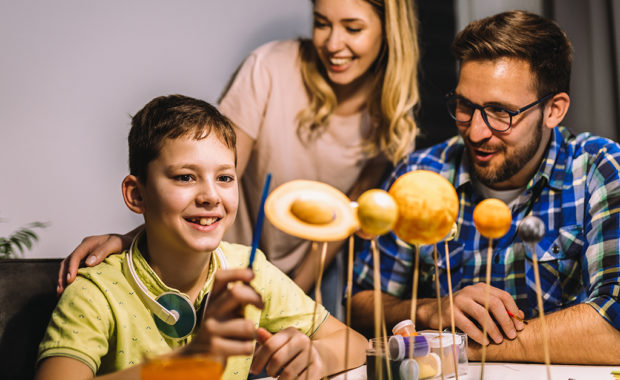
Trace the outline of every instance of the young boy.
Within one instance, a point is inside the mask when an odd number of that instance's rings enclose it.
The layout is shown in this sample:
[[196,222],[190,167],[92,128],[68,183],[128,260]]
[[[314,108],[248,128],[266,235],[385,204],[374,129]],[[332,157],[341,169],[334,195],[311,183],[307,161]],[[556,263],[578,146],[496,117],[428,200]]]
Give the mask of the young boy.
[[[97,267],[81,269],[75,282],[66,289],[55,310],[39,350],[39,366],[36,379],[80,379],[107,374],[106,378],[139,379],[142,360],[159,356],[180,356],[198,353],[228,357],[223,379],[246,379],[251,366],[254,374],[265,369],[270,376],[293,378],[308,374],[316,379],[345,369],[344,350],[346,327],[319,306],[313,325],[314,302],[285,275],[269,263],[261,252],[257,252],[252,270],[247,270],[250,248],[220,241],[224,232],[234,221],[238,203],[235,138],[232,123],[206,102],[178,95],[155,98],[133,117],[129,140],[130,174],[123,180],[122,191],[125,202],[131,210],[144,215],[145,231],[137,236],[130,250],[110,257]],[[349,366],[360,366],[364,361],[365,338],[351,330]],[[262,335],[261,345],[253,354],[254,339]],[[309,354],[313,359],[307,368]]]

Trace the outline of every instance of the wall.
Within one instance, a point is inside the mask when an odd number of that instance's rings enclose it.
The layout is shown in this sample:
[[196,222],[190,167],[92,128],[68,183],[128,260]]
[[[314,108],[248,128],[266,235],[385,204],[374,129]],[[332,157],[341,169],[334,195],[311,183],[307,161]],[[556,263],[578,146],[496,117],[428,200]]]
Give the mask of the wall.
[[235,0],[219,1],[109,0],[105,1],[57,0],[51,2],[27,0],[18,1],[0,0],[0,176],[0,236],[6,236],[16,229],[33,221],[51,222],[51,226],[40,231],[40,241],[25,257],[65,257],[86,235],[128,231],[141,222],[141,218],[131,213],[122,202],[120,184],[127,171],[127,152],[126,141],[131,115],[153,97],[165,94],[180,93],[215,102],[229,77],[252,49],[269,40],[292,38],[311,33],[311,9],[309,0]]

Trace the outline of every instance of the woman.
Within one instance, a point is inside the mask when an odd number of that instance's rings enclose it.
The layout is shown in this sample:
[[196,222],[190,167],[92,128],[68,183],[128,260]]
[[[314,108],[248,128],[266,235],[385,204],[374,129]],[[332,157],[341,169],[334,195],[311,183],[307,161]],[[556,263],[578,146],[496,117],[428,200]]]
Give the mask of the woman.
[[[418,102],[417,71],[418,60],[417,23],[412,4],[407,0],[313,0],[314,22],[312,40],[271,42],[256,49],[241,66],[220,101],[220,110],[236,124],[238,151],[238,174],[241,179],[240,205],[237,220],[225,240],[249,245],[260,202],[260,193],[267,171],[272,173],[272,189],[293,179],[309,179],[327,183],[339,189],[354,199],[363,191],[378,184],[386,169],[413,149],[416,127],[411,111]],[[294,279],[307,292],[315,282],[318,264],[312,243],[283,234],[266,221],[262,234],[260,247],[274,264]],[[59,292],[65,279],[70,282],[74,277],[80,260],[87,256],[86,265],[95,265],[111,252],[117,252],[127,247],[131,239],[130,235],[104,235],[86,238],[63,263],[59,277]],[[331,261],[342,244],[330,244],[327,261]]]

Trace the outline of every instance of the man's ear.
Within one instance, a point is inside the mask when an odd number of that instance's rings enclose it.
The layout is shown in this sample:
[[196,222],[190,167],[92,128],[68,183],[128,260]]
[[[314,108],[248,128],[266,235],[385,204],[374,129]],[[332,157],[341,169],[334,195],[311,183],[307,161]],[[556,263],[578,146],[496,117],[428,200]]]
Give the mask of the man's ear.
[[568,94],[564,92],[559,93],[554,95],[547,103],[544,110],[545,114],[544,122],[546,127],[551,129],[557,126],[561,123],[565,116],[569,108],[570,104],[570,98]]
[[138,214],[143,214],[145,210],[143,194],[144,188],[141,182],[133,175],[129,175],[124,178],[122,185],[122,192],[124,200],[128,208],[134,212]]

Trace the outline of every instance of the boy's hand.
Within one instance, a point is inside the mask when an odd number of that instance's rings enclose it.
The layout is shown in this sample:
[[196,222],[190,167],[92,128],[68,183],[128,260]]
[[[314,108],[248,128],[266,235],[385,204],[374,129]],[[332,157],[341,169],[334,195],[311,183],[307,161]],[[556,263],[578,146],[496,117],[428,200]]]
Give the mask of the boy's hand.
[[[324,365],[315,347],[310,344],[310,338],[292,326],[284,329],[265,340],[266,334],[259,332],[259,341],[260,345],[255,352],[253,362],[251,366],[251,373],[255,374],[259,373],[264,368],[269,376],[273,377],[277,377],[281,380],[295,379],[298,378],[305,379],[306,373],[309,372],[309,379],[320,379],[324,374],[325,370]],[[308,364],[309,351],[311,361],[309,367]]]
[[251,355],[253,350],[253,341],[257,336],[254,323],[243,318],[243,308],[247,305],[253,305],[261,310],[264,305],[261,297],[248,283],[255,277],[251,269],[233,269],[231,270],[220,270],[216,273],[213,288],[209,297],[204,320],[196,337],[183,351],[183,354],[208,353],[225,357],[235,355]]

